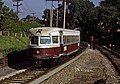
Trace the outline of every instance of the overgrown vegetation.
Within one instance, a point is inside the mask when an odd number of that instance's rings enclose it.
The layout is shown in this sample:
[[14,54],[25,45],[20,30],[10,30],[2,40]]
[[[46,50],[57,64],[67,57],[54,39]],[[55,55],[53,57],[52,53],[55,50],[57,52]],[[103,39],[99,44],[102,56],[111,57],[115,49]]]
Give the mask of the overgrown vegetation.
[[32,28],[44,26],[45,25],[35,22],[30,22],[24,21],[20,21],[17,23],[14,22],[10,24],[13,24],[11,25],[11,29],[10,30],[14,32],[24,32],[22,31],[27,32],[28,32],[29,29]]
[[33,21],[30,20],[34,17],[28,17],[28,16],[25,18],[21,20],[19,20],[19,16],[18,18],[17,13],[10,9],[8,8],[10,7],[5,6],[3,2],[1,1],[3,0],[0,0],[0,31],[6,30],[5,31],[20,32],[24,32],[22,31],[27,32],[28,30],[29,29],[33,27],[37,27],[44,26],[44,24],[41,24],[39,19],[37,18]]
[[[19,34],[22,32],[26,33],[27,34],[28,34],[28,30],[31,28],[44,26],[44,24],[40,23],[40,22],[39,18],[35,18],[37,19],[34,18],[34,22],[33,20],[31,20],[33,17],[28,16],[25,18],[21,20],[19,20],[19,17],[18,17],[16,12],[15,12],[4,4],[5,3],[1,1],[3,0],[0,0],[0,31],[8,31]],[[5,57],[8,53],[15,51],[18,51],[23,50],[27,48],[28,48],[28,37],[20,37],[16,36],[18,37],[6,36],[0,36],[0,53],[3,53]]]
[[19,51],[25,49],[29,48],[28,47],[28,37],[16,37],[4,36],[0,36],[0,52],[3,52],[4,56],[5,56],[9,53],[13,51]]

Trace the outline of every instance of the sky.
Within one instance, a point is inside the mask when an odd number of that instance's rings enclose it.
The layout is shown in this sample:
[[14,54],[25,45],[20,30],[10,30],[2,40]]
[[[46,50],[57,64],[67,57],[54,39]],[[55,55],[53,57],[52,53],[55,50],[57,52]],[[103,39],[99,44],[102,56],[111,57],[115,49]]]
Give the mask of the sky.
[[103,1],[101,0],[89,0],[91,1],[97,6],[98,6],[100,1]]
[[[25,18],[27,14],[28,15],[32,15],[32,13],[36,13],[34,15],[37,17],[41,18],[39,19],[44,19],[42,18],[43,12],[46,8],[51,8],[51,3],[52,5],[51,1],[48,1],[46,4],[46,0],[24,0],[22,1],[21,1],[18,3],[23,5],[19,6],[19,11],[20,13],[18,15],[20,19],[23,18]],[[16,7],[12,5],[15,4],[16,4],[16,2],[12,2],[12,0],[2,0],[5,4],[6,5],[15,11],[16,11]],[[92,2],[96,5],[99,5],[99,2],[102,0],[91,0],[89,1],[94,1]],[[54,6],[57,7],[57,2],[58,1],[54,2]]]

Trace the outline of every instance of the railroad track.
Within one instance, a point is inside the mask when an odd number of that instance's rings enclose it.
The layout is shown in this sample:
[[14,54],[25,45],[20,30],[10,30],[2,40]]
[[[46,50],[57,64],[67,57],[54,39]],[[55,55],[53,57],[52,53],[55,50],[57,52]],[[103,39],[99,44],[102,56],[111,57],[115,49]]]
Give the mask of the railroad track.
[[20,73],[18,73],[9,77],[5,78],[1,80],[0,79],[0,84],[29,84],[27,83],[32,84],[37,84],[47,79],[64,68],[79,58],[78,54],[82,53],[87,47],[87,44],[86,43],[82,43],[80,48],[80,52],[78,52],[74,55],[76,56],[73,56],[69,59],[63,62],[64,63],[50,68],[44,68],[36,67],[34,66]]
[[102,52],[106,57],[107,55],[107,57],[112,63],[115,67],[117,72],[118,72],[118,73],[120,77],[120,53],[114,51],[112,50],[111,52],[111,49],[107,48],[108,47],[96,45],[96,48]]

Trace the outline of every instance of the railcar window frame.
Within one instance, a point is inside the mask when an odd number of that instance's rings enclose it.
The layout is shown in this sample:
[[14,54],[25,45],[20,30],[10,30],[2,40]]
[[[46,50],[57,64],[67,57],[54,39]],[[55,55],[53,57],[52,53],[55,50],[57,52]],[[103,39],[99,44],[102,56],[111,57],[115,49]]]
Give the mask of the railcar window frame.
[[[40,44],[51,44],[51,36],[44,36],[40,36],[40,40]],[[48,38],[49,37],[49,39],[45,39],[46,38]],[[43,38],[44,37],[44,39],[42,39],[41,38]],[[43,42],[42,43],[42,41],[43,41]]]
[[30,36],[30,44],[33,45],[38,45],[38,36]]
[[58,36],[52,36],[52,43],[54,44],[58,44],[59,43],[58,38]]
[[69,36],[65,35],[63,37],[64,44],[74,43],[79,42],[79,36],[77,35],[72,36],[70,35],[71,36],[67,35]]

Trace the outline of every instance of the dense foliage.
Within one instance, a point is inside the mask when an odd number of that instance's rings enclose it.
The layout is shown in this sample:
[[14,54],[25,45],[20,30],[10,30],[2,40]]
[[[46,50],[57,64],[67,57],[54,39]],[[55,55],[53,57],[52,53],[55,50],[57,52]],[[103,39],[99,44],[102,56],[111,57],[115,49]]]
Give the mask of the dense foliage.
[[[25,31],[25,32],[29,30],[27,29],[34,27],[43,26],[45,25],[40,24],[40,22],[37,17],[35,20],[36,21],[32,21],[26,20],[27,19],[31,19],[26,17],[28,16],[25,17],[27,18],[23,21],[24,20],[19,20],[19,16],[18,18],[16,11],[15,13],[12,9],[9,9],[9,7],[5,6],[3,2],[1,1],[3,0],[0,0],[0,31],[4,31],[3,30],[7,31],[20,32]],[[32,16],[31,18],[33,18]]]
[[20,21],[16,23],[14,21],[12,22],[11,23],[11,30],[14,32],[24,32],[22,31],[27,32],[28,32],[29,29],[32,28],[43,26],[45,26],[41,24],[36,22],[32,22],[24,21]]
[[[73,28],[79,27],[80,30],[85,32],[84,33],[88,36],[93,35],[94,35],[98,37],[98,36],[102,36],[108,33],[111,33],[112,34],[117,31],[120,27],[120,0],[102,0],[99,5],[100,6],[95,6],[91,0],[67,0],[66,19],[66,28],[75,29]],[[62,27],[62,23],[61,25],[60,23],[63,22],[63,4],[61,5],[59,5],[58,9],[59,11],[59,27]],[[50,16],[49,12],[50,13],[48,9],[47,8],[44,12],[44,13],[43,17],[44,15],[45,20],[49,20],[49,14]],[[54,20],[56,20],[56,17],[53,17]],[[55,9],[54,12],[56,15]],[[48,14],[48,18],[47,16]]]
[[5,7],[4,3],[0,0],[0,30],[10,30],[11,22],[12,21],[16,21],[18,18],[16,14],[16,12],[15,14],[12,9],[11,11],[6,5]]
[[[110,29],[110,32],[116,32],[120,25],[120,0],[105,0],[100,2],[100,6],[95,7],[92,2],[91,2],[88,0],[76,0],[75,4],[76,10],[76,11],[74,15],[75,19],[74,19],[77,23],[78,25],[76,26],[81,27],[87,29],[87,31],[89,31],[91,33],[96,33],[96,30],[98,30],[104,32],[108,32]],[[95,32],[93,32],[94,30]]]

